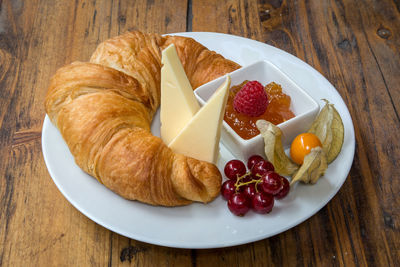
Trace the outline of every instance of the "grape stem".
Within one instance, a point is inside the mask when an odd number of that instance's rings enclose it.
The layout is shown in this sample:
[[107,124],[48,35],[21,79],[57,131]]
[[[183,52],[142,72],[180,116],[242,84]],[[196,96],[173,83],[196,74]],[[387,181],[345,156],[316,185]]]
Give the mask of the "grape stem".
[[[250,173],[252,172],[247,172],[247,173],[237,178],[237,180],[235,184],[236,192],[237,194],[239,187],[254,183],[255,183],[255,187],[257,194],[258,192],[257,185],[263,180],[259,179],[253,179],[247,182],[241,182],[243,183],[239,182],[246,177],[252,174]],[[256,174],[257,177],[261,177],[261,175],[260,174]]]

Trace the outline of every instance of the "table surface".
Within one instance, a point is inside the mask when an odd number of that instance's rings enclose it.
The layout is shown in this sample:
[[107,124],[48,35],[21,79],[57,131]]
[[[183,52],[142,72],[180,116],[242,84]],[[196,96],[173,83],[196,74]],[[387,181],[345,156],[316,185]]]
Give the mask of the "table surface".
[[[400,0],[345,0],[337,1],[321,0],[299,1],[273,0],[245,1],[241,0],[221,1],[206,0],[178,1],[88,1],[2,0],[0,4],[0,251],[0,266],[117,266],[121,265],[146,266],[222,266],[311,265],[321,266],[342,265],[400,266],[400,179],[398,167],[400,160],[400,36]],[[355,127],[356,147],[354,161],[346,182],[336,196],[318,213],[298,226],[271,238],[240,246],[217,249],[199,250],[167,248],[136,241],[114,233],[93,222],[78,211],[64,198],[51,179],[44,162],[41,149],[41,130],[45,113],[43,104],[50,78],[58,68],[75,60],[87,60],[98,43],[129,30],[162,33],[193,31],[222,32],[250,38],[275,46],[300,58],[320,72],[335,86],[348,107]]]

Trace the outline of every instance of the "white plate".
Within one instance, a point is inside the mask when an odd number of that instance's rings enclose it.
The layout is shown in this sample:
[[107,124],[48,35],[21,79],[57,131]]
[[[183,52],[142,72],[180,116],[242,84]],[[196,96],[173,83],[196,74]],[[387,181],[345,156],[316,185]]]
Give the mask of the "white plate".
[[[45,161],[50,174],[58,188],[71,204],[88,217],[99,224],[119,234],[148,243],[179,248],[213,248],[237,245],[264,239],[282,232],[297,225],[310,217],[322,208],[337,192],[345,181],[352,164],[355,147],[354,131],[352,121],[346,105],[336,90],[321,74],[299,59],[281,50],[257,41],[230,35],[214,33],[198,32],[200,33],[179,33],[178,35],[192,37],[207,47],[244,66],[259,60],[268,60],[275,64],[319,102],[320,106],[324,106],[323,97],[333,103],[341,115],[345,128],[344,145],[337,159],[330,164],[325,176],[320,179],[316,185],[310,186],[299,184],[292,188],[290,194],[283,200],[277,201],[271,213],[264,216],[250,212],[243,218],[232,215],[226,206],[226,202],[220,197],[208,205],[196,203],[188,206],[172,208],[156,207],[124,199],[110,191],[80,169],[76,164],[66,145],[58,131],[50,122],[47,116],[44,121],[42,136],[42,147]],[[229,151],[221,147],[221,159],[218,165],[221,171],[225,162],[233,158]]]

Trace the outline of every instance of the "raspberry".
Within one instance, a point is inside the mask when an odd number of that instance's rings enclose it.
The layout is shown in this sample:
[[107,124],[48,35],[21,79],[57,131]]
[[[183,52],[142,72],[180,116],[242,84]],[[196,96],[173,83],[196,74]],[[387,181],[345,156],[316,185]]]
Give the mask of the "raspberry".
[[263,86],[257,81],[248,81],[236,95],[233,102],[234,107],[237,112],[245,114],[252,117],[256,117],[262,115],[266,111],[268,104],[268,97],[266,92]]

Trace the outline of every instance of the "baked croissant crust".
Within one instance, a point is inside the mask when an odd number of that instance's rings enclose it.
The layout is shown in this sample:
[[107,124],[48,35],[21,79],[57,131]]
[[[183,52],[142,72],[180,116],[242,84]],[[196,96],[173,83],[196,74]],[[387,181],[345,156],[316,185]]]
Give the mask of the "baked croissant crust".
[[75,159],[78,166],[114,192],[127,199],[135,200],[154,205],[172,206],[185,205],[195,201],[207,203],[212,200],[220,193],[221,175],[216,165],[175,153],[165,145],[161,139],[151,134],[150,127],[152,118],[160,103],[161,51],[170,44],[174,43],[190,82],[194,88],[240,67],[235,63],[209,50],[191,38],[172,36],[163,36],[138,32],[129,32],[120,36],[110,39],[99,45],[88,62],[75,62],[59,69],[52,78],[45,101],[46,111],[51,121],[59,130]]

